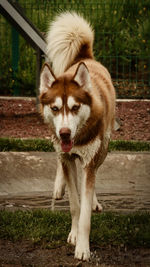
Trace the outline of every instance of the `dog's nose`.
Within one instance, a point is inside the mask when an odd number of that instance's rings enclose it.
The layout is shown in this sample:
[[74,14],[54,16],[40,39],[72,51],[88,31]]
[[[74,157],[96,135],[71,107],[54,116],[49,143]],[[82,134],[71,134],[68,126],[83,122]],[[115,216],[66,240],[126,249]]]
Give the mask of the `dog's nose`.
[[64,128],[66,127],[62,128],[61,128],[59,132],[60,136],[62,140],[66,140],[70,139],[71,131],[69,128]]

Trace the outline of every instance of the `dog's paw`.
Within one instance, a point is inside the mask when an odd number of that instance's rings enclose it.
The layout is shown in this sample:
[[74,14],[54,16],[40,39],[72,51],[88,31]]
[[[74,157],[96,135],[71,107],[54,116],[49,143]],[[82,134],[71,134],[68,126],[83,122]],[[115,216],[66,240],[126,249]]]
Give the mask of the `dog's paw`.
[[93,200],[93,204],[92,209],[94,212],[102,212],[103,208],[101,204],[97,201],[95,203]]
[[62,199],[65,193],[65,186],[62,186],[62,187],[54,189],[53,197],[55,200],[59,200]]
[[84,246],[84,249],[79,246],[77,246],[75,250],[75,258],[81,260],[85,261],[89,261],[90,257],[90,252],[89,248],[85,248]]
[[67,242],[70,244],[74,245],[75,246],[76,245],[77,235],[77,231],[74,230],[74,232],[72,229],[68,236]]

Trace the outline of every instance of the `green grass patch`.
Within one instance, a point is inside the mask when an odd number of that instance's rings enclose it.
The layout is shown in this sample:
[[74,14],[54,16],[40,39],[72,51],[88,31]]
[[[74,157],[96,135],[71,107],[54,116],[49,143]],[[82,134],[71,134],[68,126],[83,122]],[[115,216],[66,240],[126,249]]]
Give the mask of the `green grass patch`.
[[133,141],[117,140],[113,140],[115,141],[110,141],[109,147],[109,151],[131,151],[135,152],[144,151],[150,151],[150,142],[138,141]]
[[[53,145],[49,140],[43,139],[27,139],[7,138],[0,138],[0,151],[36,151],[53,152],[54,150]],[[136,141],[131,141],[117,140],[113,140],[115,141],[111,141],[109,145],[109,151],[138,151],[150,151],[150,142]]]
[[[56,247],[65,243],[70,230],[71,224],[71,218],[69,212],[52,212],[48,210],[36,210],[32,211],[17,211],[13,212],[7,211],[0,211],[0,238],[9,240],[13,241],[26,240],[30,240],[34,243],[40,244],[45,246],[49,248]],[[90,241],[96,245],[109,245],[118,246],[141,247],[150,247],[150,214],[146,213],[142,214],[122,215],[112,213],[108,212],[110,213],[96,214],[92,215],[92,219]]]
[[54,150],[52,143],[48,140],[44,139],[27,139],[9,138],[0,138],[0,151],[36,151],[53,152]]

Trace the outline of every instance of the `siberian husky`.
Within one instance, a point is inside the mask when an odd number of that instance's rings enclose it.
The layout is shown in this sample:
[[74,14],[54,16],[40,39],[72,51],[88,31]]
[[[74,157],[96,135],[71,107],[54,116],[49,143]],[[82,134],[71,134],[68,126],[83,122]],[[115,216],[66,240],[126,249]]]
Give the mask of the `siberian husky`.
[[[72,226],[67,241],[75,246],[75,258],[85,260],[90,259],[89,236],[90,232],[91,212],[92,208],[101,212],[102,207],[97,200],[95,192],[95,180],[97,169],[103,162],[107,154],[107,150],[111,132],[114,125],[115,105],[115,92],[110,75],[106,68],[95,60],[93,54],[93,46],[94,34],[91,26],[83,17],[73,12],[66,12],[57,16],[50,26],[47,35],[47,55],[50,63],[45,63],[42,69],[40,77],[40,95],[41,111],[44,118],[45,122],[49,124],[51,138],[58,156],[58,163],[54,191],[54,198],[59,199],[63,196],[65,185],[67,183],[70,204],[70,208],[72,219]],[[75,158],[80,158],[82,166],[83,172],[81,184],[81,197],[79,202],[76,172]]]

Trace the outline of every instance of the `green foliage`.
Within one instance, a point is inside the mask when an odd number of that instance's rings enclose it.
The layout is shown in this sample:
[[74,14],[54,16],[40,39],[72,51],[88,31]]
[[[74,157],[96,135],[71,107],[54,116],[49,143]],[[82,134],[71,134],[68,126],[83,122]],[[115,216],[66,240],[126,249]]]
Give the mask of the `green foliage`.
[[50,152],[54,151],[53,145],[52,144],[49,140],[41,139],[26,139],[4,138],[0,138],[0,151],[41,151]]
[[[8,138],[0,138],[0,151],[41,151],[50,152],[54,151],[53,145],[52,144],[49,140],[43,139],[26,139]],[[115,140],[117,141],[113,140],[115,141],[111,141],[109,145],[109,151],[150,151],[150,142],[133,141]]]
[[[0,238],[15,241],[25,239],[31,240],[32,242],[47,246],[47,248],[51,248],[64,243],[66,241],[71,225],[71,218],[69,213],[59,212],[52,212],[48,210],[35,210],[33,211],[18,211],[14,212],[4,211],[0,211]],[[150,216],[148,213],[127,215],[123,215],[111,213],[103,213],[102,215],[96,214],[92,216],[91,233],[90,240],[96,245],[111,245],[118,246],[143,247],[150,247]]]
[[[109,213],[105,213],[100,216],[93,216],[92,219],[92,226],[91,241],[95,242],[98,244],[104,243],[102,244],[106,245],[111,244],[116,246],[117,245],[135,247],[142,247],[146,246],[150,247],[150,236],[149,229],[150,225],[146,225],[150,223],[150,218],[148,214],[144,214],[138,215],[140,214],[125,215]],[[96,227],[97,224],[97,229]]]
[[116,150],[119,151],[150,151],[150,142],[133,141],[117,140],[115,141],[111,141],[109,145],[109,150],[112,151]]
[[[140,1],[136,0],[112,0],[102,1],[96,0],[92,1],[88,0],[77,1],[73,0],[60,0],[54,1],[44,0],[25,0],[18,0],[19,4],[23,7],[27,16],[42,33],[47,31],[49,21],[53,20],[54,16],[60,12],[66,10],[75,10],[84,15],[92,24],[95,31],[95,38],[94,49],[96,59],[100,61],[108,68],[115,83],[118,97],[134,97],[138,98],[150,97],[149,85],[150,83],[149,75],[150,67],[150,19],[150,0],[144,0]],[[1,94],[6,95],[13,94],[14,88],[14,79],[20,91],[20,95],[29,96],[35,96],[36,58],[34,50],[20,36],[20,42],[19,46],[20,56],[18,74],[13,73],[11,63],[11,57],[12,53],[11,48],[11,28],[2,16],[0,18],[0,29],[1,39],[0,50],[1,48],[0,65],[1,71],[0,84]],[[125,79],[126,83],[123,82]]]
[[57,241],[62,240],[60,241],[66,240],[68,229],[69,227],[70,229],[70,215],[57,212],[58,213],[53,213],[47,210],[37,210],[33,211],[27,211],[21,212],[23,211],[17,211],[13,213],[12,212],[4,211],[0,212],[0,238],[8,239],[14,241],[22,239],[29,239],[33,241],[35,243],[37,243],[43,240],[46,242],[50,242]]

